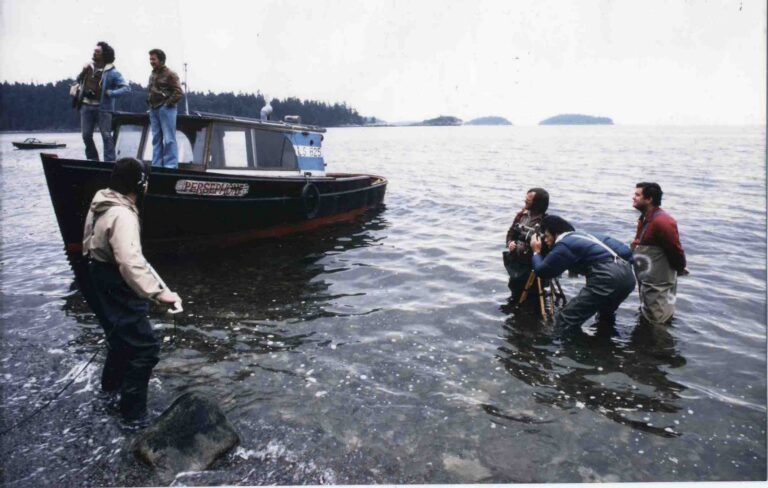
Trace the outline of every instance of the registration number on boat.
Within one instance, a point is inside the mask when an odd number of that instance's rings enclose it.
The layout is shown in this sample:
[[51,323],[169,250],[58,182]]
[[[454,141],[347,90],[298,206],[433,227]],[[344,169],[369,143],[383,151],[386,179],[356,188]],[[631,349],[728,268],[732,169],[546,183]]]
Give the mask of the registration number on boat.
[[300,157],[313,158],[317,158],[322,157],[321,148],[317,146],[297,145],[295,146],[296,154]]
[[249,189],[249,185],[244,183],[217,182],[205,181],[182,180],[176,181],[175,189],[178,194],[188,194],[195,195],[216,196],[237,197],[246,195]]

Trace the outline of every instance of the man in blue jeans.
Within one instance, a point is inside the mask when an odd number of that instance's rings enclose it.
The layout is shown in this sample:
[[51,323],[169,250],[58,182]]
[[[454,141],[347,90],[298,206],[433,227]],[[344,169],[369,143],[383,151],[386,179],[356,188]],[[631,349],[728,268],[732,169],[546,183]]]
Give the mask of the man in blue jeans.
[[150,108],[149,112],[153,150],[152,165],[170,168],[178,168],[178,148],[176,142],[176,130],[177,104],[183,95],[177,74],[165,66],[166,55],[161,49],[152,49],[149,53],[149,59],[152,70],[149,80],[147,101]]
[[114,67],[115,53],[113,48],[107,43],[102,41],[97,43],[92,56],[92,63],[85,65],[76,80],[78,84],[76,96],[73,102],[76,108],[80,110],[81,122],[81,132],[85,147],[86,159],[99,161],[99,155],[93,137],[94,129],[98,126],[102,137],[104,152],[104,161],[115,161],[115,146],[112,134],[112,114],[115,110],[115,98],[130,92],[130,87],[123,77]]

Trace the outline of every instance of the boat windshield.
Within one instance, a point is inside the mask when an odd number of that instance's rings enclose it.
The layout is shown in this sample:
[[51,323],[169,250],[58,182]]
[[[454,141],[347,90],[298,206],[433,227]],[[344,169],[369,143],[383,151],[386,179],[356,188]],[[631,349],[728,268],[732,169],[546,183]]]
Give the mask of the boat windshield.
[[208,169],[230,169],[291,170],[298,170],[296,154],[292,143],[284,132],[261,130],[242,126],[222,124],[214,124],[209,155]]
[[[207,129],[202,128],[195,131],[186,131],[176,130],[176,139],[178,154],[178,160],[179,164],[203,165],[203,160],[204,148]],[[151,141],[151,134],[149,134],[147,143],[144,148],[143,159],[151,162],[153,149]]]
[[117,159],[128,157],[137,157],[141,143],[144,127],[139,125],[122,125],[119,129],[115,149]]
[[[138,157],[146,161],[152,161],[152,151],[151,134],[148,128],[143,124],[123,124],[119,126],[116,144],[116,157]],[[178,160],[180,164],[198,165],[202,166],[204,158],[204,150],[207,128],[202,127],[198,128],[184,128],[176,131],[176,139],[178,150]]]

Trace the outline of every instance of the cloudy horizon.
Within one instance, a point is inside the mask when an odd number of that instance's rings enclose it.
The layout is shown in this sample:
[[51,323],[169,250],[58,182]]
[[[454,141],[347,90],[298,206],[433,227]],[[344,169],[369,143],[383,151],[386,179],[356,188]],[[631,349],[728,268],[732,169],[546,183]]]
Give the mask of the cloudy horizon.
[[1,40],[0,79],[7,82],[46,83],[74,77],[89,58],[96,41],[105,40],[116,48],[116,65],[127,79],[145,85],[149,72],[147,50],[157,47],[166,50],[169,66],[183,76],[183,63],[188,63],[190,91],[260,93],[282,99],[289,97],[347,104],[363,114],[392,122],[427,119],[447,114],[466,120],[484,116],[502,116],[516,125],[531,125],[556,114],[573,113],[609,117],[621,125],[743,125],[766,124],[766,4],[757,0],[698,2],[619,2],[596,0],[573,3],[561,1],[365,1],[224,1],[216,3],[165,1],[111,5],[90,0],[71,2],[2,0],[0,4]]

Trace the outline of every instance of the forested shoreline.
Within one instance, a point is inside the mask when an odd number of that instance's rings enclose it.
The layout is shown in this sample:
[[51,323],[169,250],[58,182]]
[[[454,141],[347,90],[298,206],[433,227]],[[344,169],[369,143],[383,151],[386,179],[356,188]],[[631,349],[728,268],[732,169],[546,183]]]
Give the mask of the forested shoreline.
[[[75,81],[70,79],[44,84],[13,83],[3,82],[0,86],[0,131],[79,131],[79,113],[72,106],[68,88]],[[281,120],[286,115],[300,115],[303,123],[322,126],[362,125],[375,122],[375,118],[366,118],[344,103],[327,103],[290,97],[283,99],[271,99],[272,120]],[[190,112],[198,111],[245,117],[258,118],[265,101],[262,94],[192,92],[187,95]],[[131,82],[132,92],[118,99],[117,111],[142,112],[147,111],[145,87]],[[179,105],[179,114],[184,112],[184,100]]]

